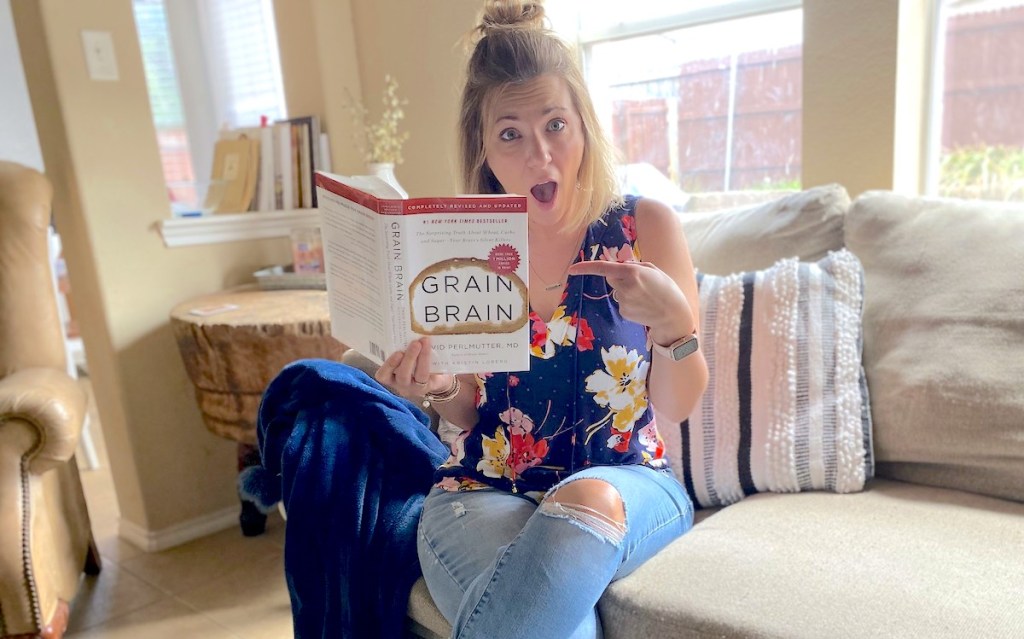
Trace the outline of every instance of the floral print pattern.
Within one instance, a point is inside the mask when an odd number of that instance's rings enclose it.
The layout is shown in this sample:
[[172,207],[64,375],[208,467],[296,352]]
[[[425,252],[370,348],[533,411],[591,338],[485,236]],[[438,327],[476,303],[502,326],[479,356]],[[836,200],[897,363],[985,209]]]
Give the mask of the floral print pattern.
[[593,331],[585,318],[578,318],[576,313],[566,317],[566,305],[560,305],[554,310],[551,321],[544,322],[536,312],[531,311],[529,315],[531,327],[531,355],[543,359],[549,359],[554,356],[558,347],[576,345],[579,350],[588,350],[593,348]]
[[486,435],[482,436],[483,455],[476,468],[487,477],[515,479],[528,469],[540,463],[548,452],[548,442],[544,439],[537,440],[532,433],[534,426],[533,420],[517,408],[511,408],[498,414],[503,424],[497,427],[493,438]]
[[613,431],[607,436],[607,446],[619,452],[625,452],[628,448],[634,425],[644,414],[648,406],[646,384],[649,362],[635,350],[626,351],[624,347],[617,345],[600,350],[605,369],[595,371],[586,378],[586,391],[593,394],[593,401],[603,408],[608,408],[609,412],[603,419],[587,427],[588,437],[593,436],[610,418]]
[[[603,276],[571,277],[550,319],[530,312],[531,370],[517,373],[482,373],[477,375],[476,404],[480,419],[477,425],[454,439],[451,458],[438,470],[436,485],[447,490],[464,491],[492,487],[530,495],[539,493],[576,471],[590,465],[643,464],[658,468],[664,467],[664,443],[658,433],[648,399],[647,378],[651,367],[645,327],[622,319]],[[577,259],[628,261],[641,259],[636,246],[635,198],[627,197],[626,206],[611,210],[587,230]]]

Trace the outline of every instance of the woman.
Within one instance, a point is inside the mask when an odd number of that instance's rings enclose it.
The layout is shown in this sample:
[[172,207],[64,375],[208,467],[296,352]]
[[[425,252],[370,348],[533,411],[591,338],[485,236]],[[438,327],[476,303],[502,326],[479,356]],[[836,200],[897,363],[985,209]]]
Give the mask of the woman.
[[464,88],[460,126],[463,177],[467,192],[524,194],[528,195],[532,355],[529,373],[460,375],[431,374],[431,349],[426,337],[387,358],[376,379],[409,398],[430,401],[443,418],[461,430],[424,506],[419,526],[418,552],[430,594],[459,637],[597,637],[601,631],[595,605],[609,583],[634,569],[692,526],[692,505],[666,465],[651,405],[670,423],[685,419],[707,384],[707,367],[697,344],[698,295],[692,264],[675,213],[657,201],[617,197],[610,156],[572,51],[542,26],[545,14],[538,2],[490,1],[484,11]]

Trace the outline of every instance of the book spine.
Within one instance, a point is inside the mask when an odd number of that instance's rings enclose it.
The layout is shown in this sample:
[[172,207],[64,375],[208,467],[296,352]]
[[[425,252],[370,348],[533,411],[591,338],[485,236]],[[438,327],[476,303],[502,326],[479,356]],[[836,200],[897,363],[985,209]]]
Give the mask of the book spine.
[[389,353],[407,347],[411,337],[409,329],[409,312],[408,269],[409,265],[408,252],[411,247],[407,238],[406,221],[401,216],[391,215],[380,215],[380,221],[383,226],[385,253],[384,260],[387,283],[388,314],[387,323],[389,330]]
[[260,161],[259,184],[258,211],[269,211],[275,208],[274,196],[275,192],[274,159],[274,150],[273,129],[268,126],[264,126],[259,129],[260,133]]
[[293,188],[290,208],[294,209],[302,207],[302,191],[300,159],[301,155],[299,130],[297,125],[289,122],[291,150],[291,169],[292,188]]
[[328,134],[325,132],[321,132],[319,137],[320,153],[320,164],[317,168],[318,171],[331,172],[333,171]]
[[292,192],[292,185],[290,168],[291,164],[291,145],[290,126],[286,123],[275,123],[274,127],[276,144],[275,145],[275,208],[280,210],[292,208],[291,204]]
[[299,140],[301,184],[301,208],[312,208],[314,205],[314,198],[312,186],[313,180],[313,165],[312,150],[310,134],[310,127],[308,123],[301,123],[299,126]]

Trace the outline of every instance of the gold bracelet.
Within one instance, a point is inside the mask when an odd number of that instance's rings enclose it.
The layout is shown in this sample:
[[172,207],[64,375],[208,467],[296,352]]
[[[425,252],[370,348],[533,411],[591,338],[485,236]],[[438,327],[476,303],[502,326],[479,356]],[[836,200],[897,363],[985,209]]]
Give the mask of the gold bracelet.
[[439,393],[431,393],[429,392],[424,395],[423,402],[423,407],[429,407],[431,403],[443,403],[451,401],[458,395],[461,390],[461,382],[457,375],[453,375],[453,383],[449,388]]

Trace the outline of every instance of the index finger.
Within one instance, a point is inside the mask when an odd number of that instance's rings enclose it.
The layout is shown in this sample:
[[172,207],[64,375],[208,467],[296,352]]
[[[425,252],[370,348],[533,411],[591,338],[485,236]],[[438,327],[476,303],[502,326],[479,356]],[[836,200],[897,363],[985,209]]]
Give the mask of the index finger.
[[625,262],[621,263],[602,260],[595,260],[575,263],[566,271],[570,275],[596,275],[604,277],[621,277],[625,276],[632,270],[639,266],[639,262]]

